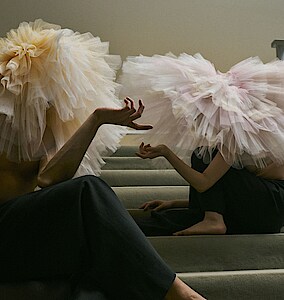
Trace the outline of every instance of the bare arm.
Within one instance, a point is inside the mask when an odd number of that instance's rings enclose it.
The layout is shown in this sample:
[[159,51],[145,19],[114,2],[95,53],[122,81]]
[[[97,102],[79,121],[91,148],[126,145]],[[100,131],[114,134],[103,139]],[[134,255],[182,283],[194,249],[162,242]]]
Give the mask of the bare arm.
[[224,160],[220,153],[217,153],[212,161],[204,171],[203,173],[198,172],[189,166],[174,154],[167,146],[163,145],[159,145],[156,147],[152,147],[149,145],[144,145],[143,142],[140,146],[138,156],[144,159],[147,158],[154,158],[160,156],[165,157],[170,163],[185,180],[193,187],[199,192],[204,192],[214,185],[229,169],[231,167]]
[[137,111],[134,107],[134,104],[132,100],[126,97],[125,103],[125,107],[121,109],[100,108],[94,111],[78,130],[74,134],[58,152],[52,157],[43,159],[41,163],[40,170],[38,176],[38,185],[41,187],[45,187],[72,178],[77,170],[89,146],[101,125],[106,124],[124,125],[136,129],[148,129],[153,128],[149,125],[140,125],[135,123],[134,120],[138,119],[143,114],[144,107],[141,101],[139,101],[139,107]]

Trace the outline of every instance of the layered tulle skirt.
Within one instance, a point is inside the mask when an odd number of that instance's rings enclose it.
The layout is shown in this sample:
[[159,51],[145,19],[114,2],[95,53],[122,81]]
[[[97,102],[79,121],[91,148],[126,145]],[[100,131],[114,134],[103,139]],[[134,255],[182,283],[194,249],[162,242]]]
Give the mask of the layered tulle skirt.
[[222,73],[216,70],[213,64],[198,54],[193,56],[184,53],[177,57],[171,54],[163,55],[128,57],[123,66],[123,71],[119,80],[123,86],[121,96],[126,95],[143,99],[146,107],[143,118],[146,122],[151,122],[155,127],[143,136],[143,140],[152,144],[163,143],[167,145],[178,154],[185,157],[198,148],[198,155],[206,161],[210,160],[210,154],[217,148],[228,163],[240,167],[247,165],[255,165],[259,167],[263,167],[272,162],[279,164],[284,164],[284,116],[282,108],[284,108],[284,62],[277,60],[265,64],[257,57],[247,59],[235,65],[226,73]]
[[[47,127],[52,135],[56,150],[60,149],[63,145],[97,107],[121,107],[122,103],[118,98],[119,85],[115,82],[117,69],[121,66],[120,56],[109,55],[108,42],[101,42],[100,38],[94,36],[90,33],[81,34],[68,29],[62,29],[58,26],[37,20],[35,22],[21,23],[18,28],[7,33],[5,38],[0,39],[0,154],[4,154],[13,161],[30,160],[37,159],[49,152],[49,145],[44,145],[44,135]],[[102,157],[116,150],[119,142],[125,131],[123,127],[111,125],[103,125],[88,150],[79,170],[80,175],[87,173],[98,174],[103,163]]]

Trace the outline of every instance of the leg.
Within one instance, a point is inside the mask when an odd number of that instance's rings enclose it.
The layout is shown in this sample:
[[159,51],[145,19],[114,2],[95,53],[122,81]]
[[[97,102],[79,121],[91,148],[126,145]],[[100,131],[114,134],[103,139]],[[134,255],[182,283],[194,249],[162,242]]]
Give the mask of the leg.
[[94,282],[104,290],[110,299],[122,299],[126,297],[133,299],[162,299],[175,278],[174,274],[164,263],[141,232],[112,190],[99,178],[92,177],[88,177],[84,179],[80,179],[74,191],[80,190],[81,198],[81,206],[85,231],[86,236],[89,244],[90,254],[90,268],[88,274],[88,282]]
[[169,209],[162,211],[157,212],[153,211],[151,212],[151,216],[143,217],[134,217],[134,219],[137,224],[146,236],[166,236],[171,235],[177,231],[178,231],[191,226],[197,223],[203,219],[204,215],[199,209],[192,208],[188,209],[184,208],[185,209]]
[[[166,296],[169,289],[176,281],[175,275],[164,263],[141,232],[110,188],[101,180],[92,176],[86,176],[26,195],[10,201],[0,207],[0,236],[1,240],[0,249],[1,264],[0,281],[33,280],[51,278],[69,278],[75,274],[81,278],[80,287],[95,289],[97,285],[108,299],[124,299],[125,297],[133,299],[162,299]],[[74,282],[78,285],[78,279]],[[187,287],[187,291],[192,289]]]
[[[190,206],[198,207],[201,212],[203,212],[203,218],[197,222],[181,230],[174,233],[174,235],[183,235],[206,234],[225,234],[227,230],[224,220],[223,216],[225,212],[225,201],[222,178],[212,187],[207,191],[203,193],[199,193],[191,186],[190,193]],[[208,164],[206,164],[193,153],[191,161],[192,168],[200,172],[202,172],[207,168]]]
[[224,217],[226,222],[229,234],[249,234],[272,233],[280,232],[281,227],[283,223],[284,209],[283,211],[284,197],[284,181],[280,181],[268,180],[258,177],[244,169],[242,170],[233,170],[226,178],[225,192],[228,203]]
[[[212,234],[212,226],[217,224],[216,235],[220,229],[221,233],[224,223],[227,229],[227,233],[262,233],[279,232],[283,222],[284,208],[284,181],[279,181],[267,180],[256,176],[245,169],[237,169],[231,168],[214,186],[204,193],[199,193],[191,188],[191,200],[199,203],[201,209],[205,211],[205,216],[204,223],[196,224],[201,226],[188,229],[188,234],[205,233]],[[192,165],[197,170],[202,172],[207,165],[197,158],[193,157]],[[206,222],[211,225],[206,230]],[[211,224],[207,221],[213,221]]]
[[225,224],[224,219],[222,215],[218,213],[210,211],[205,211],[205,215],[203,220],[187,228],[176,232],[172,234],[176,236],[189,235],[210,234],[225,234],[227,230],[227,228]]

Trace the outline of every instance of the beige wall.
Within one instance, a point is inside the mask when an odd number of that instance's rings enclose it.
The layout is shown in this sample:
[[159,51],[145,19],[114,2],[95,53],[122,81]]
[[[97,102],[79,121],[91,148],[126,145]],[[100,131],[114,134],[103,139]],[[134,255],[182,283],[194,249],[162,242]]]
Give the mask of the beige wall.
[[284,39],[284,0],[13,0],[1,0],[0,19],[0,33],[2,37],[11,28],[16,28],[21,21],[30,21],[39,18],[82,32],[89,31],[103,40],[110,42],[110,53],[119,54],[124,58],[129,55],[136,55],[140,54],[149,55],[157,53],[162,54],[171,51],[175,54],[186,52],[192,54],[199,52],[214,63],[219,70],[225,71],[232,65],[250,56],[260,56],[263,61],[269,61],[275,57],[276,51],[269,46],[274,39]]

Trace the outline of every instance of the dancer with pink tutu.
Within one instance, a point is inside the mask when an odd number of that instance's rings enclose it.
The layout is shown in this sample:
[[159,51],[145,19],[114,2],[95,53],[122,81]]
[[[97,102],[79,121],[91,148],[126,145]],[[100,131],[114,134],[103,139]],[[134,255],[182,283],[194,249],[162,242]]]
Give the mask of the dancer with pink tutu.
[[135,220],[146,235],[166,235],[272,233],[279,232],[284,222],[284,111],[284,62],[277,60],[264,64],[257,57],[247,59],[234,66],[226,73],[218,72],[213,65],[199,54],[194,55],[182,54],[178,57],[170,54],[164,56],[158,55],[151,57],[129,57],[123,66],[123,71],[120,81],[123,85],[122,94],[143,98],[147,108],[143,116],[143,121],[152,120],[154,127],[145,134],[137,155],[143,159],[161,157],[166,158],[176,170],[190,185],[189,200],[168,201],[154,200],[141,205],[143,210],[153,209],[150,218],[140,218]]

